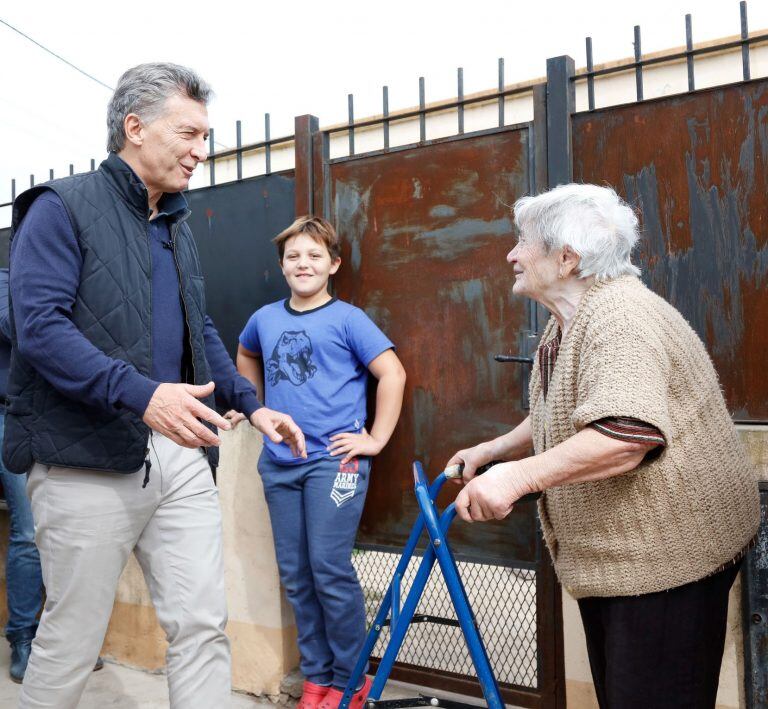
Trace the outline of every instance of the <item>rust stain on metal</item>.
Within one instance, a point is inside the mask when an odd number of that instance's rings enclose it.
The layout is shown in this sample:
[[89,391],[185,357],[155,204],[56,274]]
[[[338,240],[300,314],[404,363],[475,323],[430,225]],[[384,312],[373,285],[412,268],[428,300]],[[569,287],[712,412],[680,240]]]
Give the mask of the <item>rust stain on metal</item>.
[[[521,418],[518,369],[493,362],[493,355],[516,347],[518,330],[526,327],[525,302],[511,294],[511,270],[504,258],[513,244],[510,204],[529,190],[527,130],[521,129],[333,164],[331,168],[332,215],[343,241],[343,265],[335,284],[339,296],[365,309],[395,342],[408,374],[404,411],[392,441],[376,460],[366,510],[361,527],[361,540],[373,543],[402,544],[417,513],[412,487],[411,460],[420,458],[433,476],[456,450],[500,434]],[[468,534],[467,525],[456,525],[463,552],[533,560],[536,553],[535,520],[530,512],[521,512],[507,525],[474,525]],[[447,503],[459,488],[450,485],[441,503]]]
[[638,258],[646,284],[679,308],[702,338],[715,362],[731,413],[739,420],[768,420],[768,379],[764,375],[768,338],[768,86],[768,82],[753,82],[575,116],[573,125],[574,173],[576,181],[610,184],[641,211],[643,235]]

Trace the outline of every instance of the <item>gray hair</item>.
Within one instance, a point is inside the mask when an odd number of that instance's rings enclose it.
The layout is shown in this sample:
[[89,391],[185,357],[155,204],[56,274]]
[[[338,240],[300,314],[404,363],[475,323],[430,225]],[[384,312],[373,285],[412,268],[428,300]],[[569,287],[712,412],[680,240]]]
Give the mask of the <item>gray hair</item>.
[[638,219],[633,210],[611,188],[588,184],[565,184],[536,196],[523,197],[514,204],[515,223],[519,230],[532,238],[541,240],[547,251],[569,247],[580,256],[579,277],[613,278],[623,275],[639,275],[640,271],[631,261],[631,253],[639,238]]
[[107,151],[118,152],[123,149],[125,142],[124,122],[127,115],[133,113],[139,116],[143,122],[150,123],[162,114],[165,101],[174,94],[184,95],[194,100],[207,105],[213,93],[209,85],[191,69],[171,63],[144,63],[127,70],[120,78],[116,89],[108,105],[107,118]]

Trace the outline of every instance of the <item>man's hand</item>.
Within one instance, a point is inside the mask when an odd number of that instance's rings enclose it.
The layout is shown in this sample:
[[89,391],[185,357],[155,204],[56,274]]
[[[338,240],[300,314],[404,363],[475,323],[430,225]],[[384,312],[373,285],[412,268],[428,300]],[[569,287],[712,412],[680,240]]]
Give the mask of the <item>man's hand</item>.
[[232,429],[233,429],[242,421],[246,420],[247,417],[242,413],[233,409],[228,411],[224,414],[224,418],[230,422]]
[[284,442],[288,444],[294,456],[303,458],[307,457],[305,438],[303,433],[290,416],[267,408],[263,406],[252,414],[250,420],[251,424],[269,438],[274,443]]
[[446,464],[445,469],[458,464],[464,464],[463,479],[455,478],[450,479],[457,484],[466,484],[475,477],[475,473],[478,468],[492,460],[492,454],[487,451],[485,444],[481,443],[471,448],[459,450]]
[[224,430],[231,428],[230,423],[214,411],[198,400],[210,396],[214,390],[214,382],[204,385],[197,385],[166,383],[160,384],[151,398],[142,418],[149,427],[167,437],[179,445],[189,448],[208,446],[217,446],[221,443],[219,437],[197,419],[203,419]]
[[330,437],[332,443],[328,448],[330,455],[335,456],[344,453],[346,454],[340,463],[345,464],[357,456],[376,456],[382,449],[385,445],[376,439],[364,429],[358,434],[350,432],[336,434]]
[[515,462],[497,464],[482,475],[469,481],[457,497],[455,503],[458,516],[465,521],[470,522],[505,518],[511,511],[515,502],[525,495],[536,491],[521,473],[519,464]]

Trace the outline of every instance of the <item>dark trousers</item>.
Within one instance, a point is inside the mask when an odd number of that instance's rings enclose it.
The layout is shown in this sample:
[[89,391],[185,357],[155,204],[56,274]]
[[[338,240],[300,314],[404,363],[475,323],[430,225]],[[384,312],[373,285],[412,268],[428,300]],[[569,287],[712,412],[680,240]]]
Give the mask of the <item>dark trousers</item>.
[[630,597],[593,597],[578,600],[585,631],[592,676],[601,709],[712,709],[715,705],[726,630],[729,591],[740,568],[740,563],[708,578],[666,591]]

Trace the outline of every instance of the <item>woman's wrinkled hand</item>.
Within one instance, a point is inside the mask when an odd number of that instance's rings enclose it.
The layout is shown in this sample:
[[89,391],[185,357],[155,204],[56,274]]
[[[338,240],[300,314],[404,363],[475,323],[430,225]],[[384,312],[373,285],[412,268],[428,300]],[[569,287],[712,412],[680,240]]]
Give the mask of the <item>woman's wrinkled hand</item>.
[[458,516],[465,521],[470,522],[486,521],[505,518],[512,510],[515,502],[527,494],[535,491],[521,474],[520,467],[516,462],[506,462],[494,466],[482,475],[471,479],[457,496],[455,503]]

